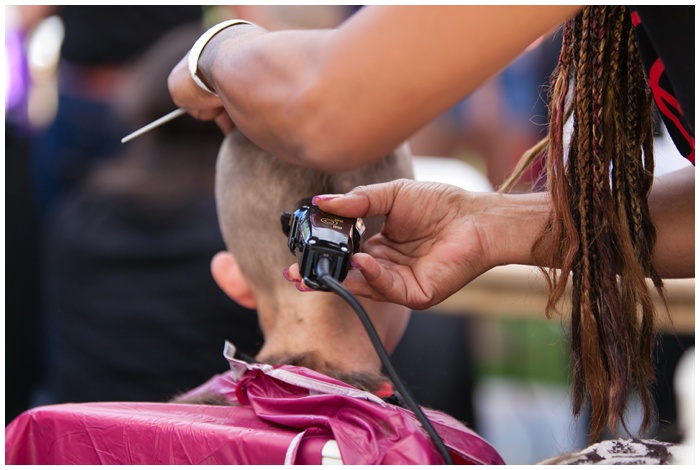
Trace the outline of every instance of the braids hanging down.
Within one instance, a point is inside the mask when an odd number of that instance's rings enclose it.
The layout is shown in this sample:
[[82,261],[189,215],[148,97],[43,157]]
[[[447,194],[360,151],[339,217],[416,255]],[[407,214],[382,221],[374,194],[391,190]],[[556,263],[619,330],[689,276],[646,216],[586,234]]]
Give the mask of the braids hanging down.
[[[547,137],[526,153],[501,191],[511,189],[528,166],[541,156],[546,158],[547,185],[551,197],[552,211],[550,222],[532,250],[542,266],[557,267],[547,273],[550,291],[546,315],[550,317],[558,301],[563,297],[568,280],[572,280],[571,347],[574,415],[579,416],[588,398],[590,402],[590,442],[597,440],[608,425],[613,432],[619,423],[626,429],[623,416],[628,397],[635,389],[639,394],[645,412],[641,431],[649,428],[652,410],[649,386],[653,376],[652,355],[654,336],[654,307],[645,279],[650,277],[663,300],[662,283],[651,262],[656,235],[650,217],[647,202],[653,179],[653,138],[651,116],[651,98],[639,55],[629,12],[625,6],[588,6],[566,23],[558,66],[552,76],[549,100],[550,124]],[[569,143],[564,142],[564,126],[570,117],[574,123]]]

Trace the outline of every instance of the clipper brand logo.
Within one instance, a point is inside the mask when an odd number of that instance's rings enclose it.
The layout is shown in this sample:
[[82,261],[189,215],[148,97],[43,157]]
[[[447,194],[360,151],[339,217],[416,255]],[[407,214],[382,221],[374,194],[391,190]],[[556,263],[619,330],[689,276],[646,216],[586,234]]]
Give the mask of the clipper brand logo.
[[342,225],[343,221],[340,219],[322,217],[320,220],[323,224],[332,226],[334,229],[338,230],[342,230]]

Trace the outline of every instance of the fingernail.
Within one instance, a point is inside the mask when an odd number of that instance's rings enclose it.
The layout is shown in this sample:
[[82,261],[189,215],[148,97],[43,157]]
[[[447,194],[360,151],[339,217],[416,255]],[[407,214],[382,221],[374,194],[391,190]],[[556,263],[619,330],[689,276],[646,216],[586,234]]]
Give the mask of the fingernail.
[[358,263],[354,261],[350,261],[350,265],[352,268],[361,269],[361,265]]
[[287,268],[283,268],[282,273],[283,277],[288,281],[293,282],[295,281],[289,276],[289,269]]
[[302,284],[301,282],[297,282],[295,285],[298,291],[303,292],[311,292],[315,290],[313,289],[303,285]]
[[317,195],[312,198],[312,204],[316,206],[318,201],[326,201],[334,199],[345,196],[345,194],[325,194],[321,195]]

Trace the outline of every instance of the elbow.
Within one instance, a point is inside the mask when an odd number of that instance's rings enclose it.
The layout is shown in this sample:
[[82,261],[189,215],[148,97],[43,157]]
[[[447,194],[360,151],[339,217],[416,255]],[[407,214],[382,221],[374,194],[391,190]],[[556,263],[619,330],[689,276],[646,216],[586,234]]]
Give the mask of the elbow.
[[343,132],[342,126],[333,122],[333,118],[323,118],[324,113],[314,106],[309,108],[302,108],[303,116],[293,120],[291,124],[293,127],[294,141],[292,158],[297,161],[300,165],[320,171],[329,172],[339,172],[353,169],[362,165],[355,154],[353,145],[345,140],[346,136]]
[[310,123],[309,127],[302,125],[296,136],[296,144],[293,157],[300,165],[319,171],[331,173],[353,170],[363,166],[364,162],[354,154],[350,145],[342,145],[343,136],[324,125],[324,131]]
[[362,128],[351,115],[343,101],[327,91],[324,92],[321,86],[313,86],[303,90],[288,108],[290,111],[287,115],[289,134],[293,143],[290,147],[291,159],[303,166],[326,172],[337,172],[354,170],[377,160],[384,155],[370,149],[372,143]]

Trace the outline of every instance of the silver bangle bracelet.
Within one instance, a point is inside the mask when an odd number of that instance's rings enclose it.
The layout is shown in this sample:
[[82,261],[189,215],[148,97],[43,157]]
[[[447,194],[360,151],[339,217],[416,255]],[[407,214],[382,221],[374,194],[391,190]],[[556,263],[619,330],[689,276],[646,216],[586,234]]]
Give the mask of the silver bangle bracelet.
[[208,87],[198,76],[198,61],[203,50],[207,43],[217,34],[224,29],[237,24],[254,24],[247,21],[238,19],[232,19],[217,24],[208,29],[194,44],[189,53],[188,58],[188,66],[191,78],[200,88],[212,94],[216,95],[215,91]]

